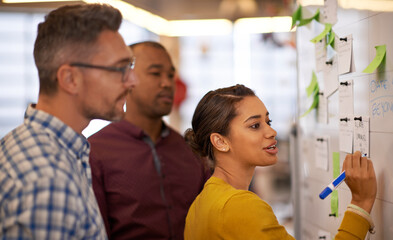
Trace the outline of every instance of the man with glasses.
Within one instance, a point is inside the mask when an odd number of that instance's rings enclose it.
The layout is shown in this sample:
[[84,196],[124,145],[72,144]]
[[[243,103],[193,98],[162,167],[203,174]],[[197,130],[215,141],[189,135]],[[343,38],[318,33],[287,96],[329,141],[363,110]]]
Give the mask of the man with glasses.
[[60,7],[47,15],[44,22],[38,24],[38,32],[34,48],[34,56],[39,75],[40,83],[38,102],[27,107],[24,123],[5,136],[0,143],[0,239],[107,239],[103,222],[91,186],[91,172],[88,160],[90,148],[88,143],[81,133],[91,120],[97,118],[109,120],[119,120],[124,116],[123,108],[127,93],[134,84],[132,69],[134,61],[131,57],[131,53],[118,31],[122,18],[119,11],[107,5],[87,4]]
[[107,71],[118,72],[122,73],[122,82],[124,82],[127,80],[126,78],[131,70],[132,69],[134,68],[135,62],[135,57],[132,57],[132,60],[126,65],[122,67],[115,67],[105,66],[95,65],[84,63],[76,62],[70,63],[70,66],[75,66],[77,67],[99,69],[105,70]]
[[112,123],[88,139],[91,144],[90,162],[93,175],[93,188],[107,229],[108,235],[111,239],[168,239],[179,240],[183,239],[185,219],[189,207],[203,187],[204,183],[210,175],[204,167],[203,162],[195,156],[181,135],[165,124],[162,118],[170,113],[174,101],[175,81],[175,69],[169,54],[160,43],[147,41],[131,45],[132,51],[137,60],[134,71],[138,83],[127,96],[126,113],[124,120]]

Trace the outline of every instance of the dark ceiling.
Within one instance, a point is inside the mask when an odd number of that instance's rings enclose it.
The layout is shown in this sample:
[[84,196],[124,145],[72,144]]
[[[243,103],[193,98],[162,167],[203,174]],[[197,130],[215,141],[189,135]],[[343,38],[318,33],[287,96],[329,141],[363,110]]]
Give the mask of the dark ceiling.
[[[188,19],[209,19],[224,18],[232,20],[244,17],[260,17],[283,16],[289,16],[292,12],[292,5],[295,4],[295,0],[122,0],[137,7],[142,8],[169,20]],[[10,4],[0,3],[0,11],[39,11],[52,9],[65,4],[71,4],[80,3],[80,1],[76,1],[72,2],[51,2]]]
[[169,20],[182,19],[204,19],[225,18],[233,20],[238,18],[245,17],[279,16],[291,15],[292,9],[292,1],[288,0],[126,0],[130,3],[150,11]]

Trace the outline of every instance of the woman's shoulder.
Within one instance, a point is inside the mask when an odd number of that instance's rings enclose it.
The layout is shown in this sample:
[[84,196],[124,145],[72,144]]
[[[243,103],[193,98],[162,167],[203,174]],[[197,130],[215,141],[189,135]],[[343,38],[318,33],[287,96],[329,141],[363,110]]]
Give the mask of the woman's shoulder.
[[227,200],[224,209],[226,208],[227,209],[240,210],[240,213],[245,213],[250,212],[248,213],[254,214],[269,213],[269,212],[273,213],[273,211],[270,205],[253,192],[244,190],[237,190],[233,192],[233,193]]
[[217,196],[217,202],[223,210],[234,209],[240,207],[239,209],[243,210],[247,208],[251,210],[251,211],[256,210],[261,211],[262,209],[265,211],[271,211],[272,213],[272,208],[256,194],[250,191],[236,189],[222,179],[214,177],[212,177],[206,182],[205,186],[209,193]]

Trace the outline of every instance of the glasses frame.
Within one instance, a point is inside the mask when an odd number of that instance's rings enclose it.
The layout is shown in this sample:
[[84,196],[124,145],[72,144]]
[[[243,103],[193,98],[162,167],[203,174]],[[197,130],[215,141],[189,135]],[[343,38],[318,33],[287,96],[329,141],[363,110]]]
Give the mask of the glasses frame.
[[135,65],[135,57],[133,57],[131,61],[132,62],[127,63],[127,65],[123,67],[104,66],[100,65],[95,65],[86,63],[78,62],[73,62],[68,65],[72,66],[86,68],[99,69],[112,72],[118,72],[122,73],[122,82],[125,82],[125,76],[128,74],[130,70],[134,69]]

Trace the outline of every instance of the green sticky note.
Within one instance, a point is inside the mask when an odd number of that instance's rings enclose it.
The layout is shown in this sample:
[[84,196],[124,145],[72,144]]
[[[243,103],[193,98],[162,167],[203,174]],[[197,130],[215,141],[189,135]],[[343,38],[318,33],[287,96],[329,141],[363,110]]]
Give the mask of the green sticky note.
[[310,97],[313,92],[315,91],[318,86],[317,78],[315,73],[313,70],[312,75],[312,79],[309,85],[306,89],[307,96]]
[[337,190],[334,190],[331,194],[331,214],[335,214],[335,217],[338,217],[338,194]]
[[340,156],[339,152],[333,152],[333,179],[337,178],[340,174]]
[[[314,15],[315,16],[311,16],[313,17],[307,19],[303,19],[303,21],[308,22],[302,25],[305,25],[312,21],[313,20],[317,21],[318,23],[319,21],[319,17],[320,13],[319,8],[318,8]],[[299,26],[303,26],[301,25],[299,24]]]
[[298,22],[299,21],[300,21],[302,17],[302,7],[300,4],[299,6],[295,12],[293,13],[292,18],[292,23],[291,30]]
[[372,62],[363,70],[363,73],[372,73],[381,63],[385,57],[386,55],[386,45],[382,45],[378,46],[375,46],[376,50],[376,55]]
[[315,20],[319,22],[320,11],[318,8],[316,12],[311,18],[305,19],[301,19],[298,25],[299,26],[307,25],[309,23],[313,20]]
[[298,8],[293,14],[292,17],[292,24],[291,29],[293,29],[293,27],[297,25],[298,27],[303,26],[308,24],[313,20],[315,20],[319,22],[320,12],[320,11],[318,8],[315,14],[310,18],[304,19],[302,17],[302,8],[300,4]]
[[327,24],[326,22],[324,31],[317,36],[310,40],[311,42],[315,43],[321,40],[329,33],[332,28],[332,25],[328,23]]
[[[308,110],[299,117],[303,117],[305,116],[314,109],[317,108],[319,101],[319,92],[317,91],[315,92],[314,93],[314,99],[312,104]],[[318,89],[319,91],[319,88]]]
[[334,45],[335,33],[331,30],[333,29],[331,29],[328,34],[328,40],[326,46],[329,45],[333,47],[334,47]]
[[299,117],[303,117],[305,116],[314,109],[318,107],[319,99],[319,87],[316,75],[314,71],[312,73],[312,77],[311,81],[309,85],[306,89],[307,95],[309,98],[313,93],[313,102],[309,109]]
[[307,25],[309,23],[314,19],[312,18],[308,18],[310,19],[302,19],[300,20],[298,25],[299,27],[302,26]]
[[293,15],[292,18],[292,25],[291,29],[296,25],[300,27],[308,24],[313,20],[320,22],[319,21],[319,16],[320,14],[319,7],[313,17],[307,18],[302,19],[302,15],[301,11],[300,14],[296,12],[294,14],[296,13],[296,15],[295,17],[299,16],[299,18],[295,20],[294,19]]
[[[340,156],[339,152],[333,152],[333,179],[337,178],[339,176],[340,172]],[[336,217],[338,217],[338,192],[339,191],[335,190],[332,192],[331,199],[331,214],[335,214]]]
[[318,8],[316,13],[313,17],[314,20],[318,22],[319,22],[320,14],[320,9]]

